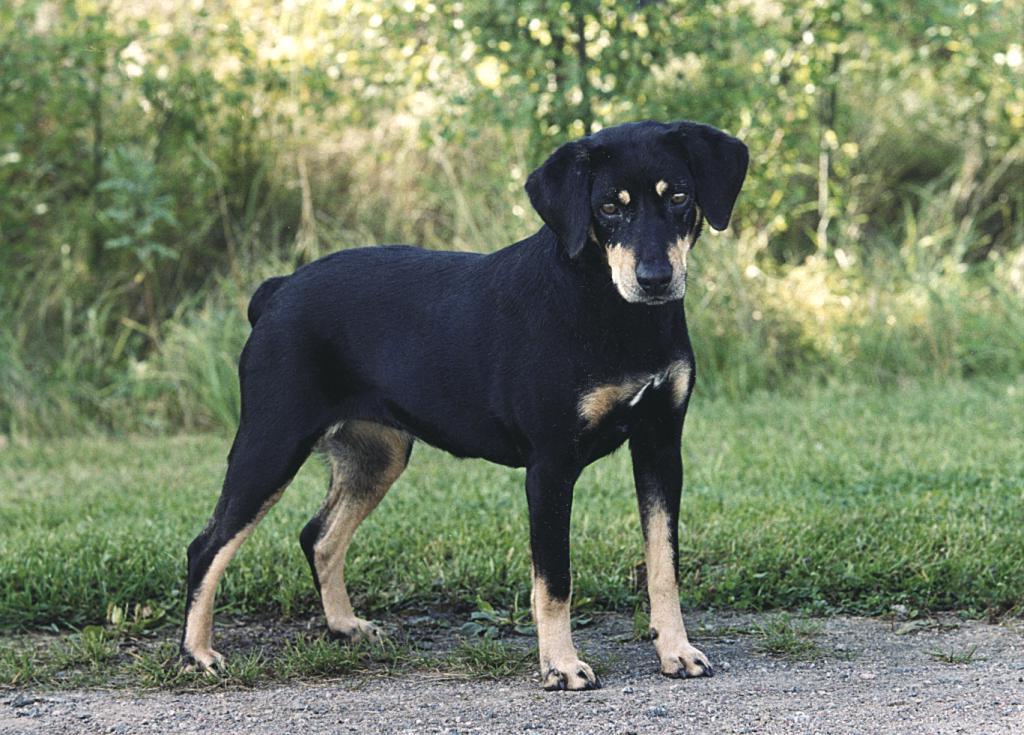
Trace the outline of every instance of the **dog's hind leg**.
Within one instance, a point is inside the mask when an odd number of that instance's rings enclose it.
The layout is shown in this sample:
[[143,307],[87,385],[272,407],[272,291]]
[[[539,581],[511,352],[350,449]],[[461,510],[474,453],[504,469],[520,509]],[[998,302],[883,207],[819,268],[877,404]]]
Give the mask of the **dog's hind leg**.
[[321,442],[331,464],[331,481],[326,500],[318,512],[303,529],[300,539],[322,601],[329,633],[334,637],[352,641],[363,639],[379,640],[379,632],[373,625],[355,616],[344,580],[344,566],[348,548],[358,526],[375,508],[406,466],[411,452],[413,438],[407,433],[377,424],[363,421],[347,421],[327,434]]
[[181,642],[181,655],[188,665],[210,670],[222,664],[224,658],[212,648],[212,627],[216,587],[228,564],[248,535],[279,498],[310,452],[314,438],[303,439],[293,432],[269,432],[266,427],[243,421],[229,455],[228,468],[220,497],[208,525],[193,541],[188,548],[188,574],[186,604],[186,620]]

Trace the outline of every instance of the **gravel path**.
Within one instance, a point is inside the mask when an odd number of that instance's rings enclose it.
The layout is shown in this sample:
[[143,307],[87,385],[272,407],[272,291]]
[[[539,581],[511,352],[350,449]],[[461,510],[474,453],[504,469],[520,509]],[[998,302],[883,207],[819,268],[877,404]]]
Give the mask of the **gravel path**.
[[[576,635],[592,662],[597,662],[605,688],[590,693],[542,692],[535,677],[523,676],[496,681],[469,681],[415,672],[387,678],[363,676],[327,682],[297,683],[264,689],[192,693],[109,691],[0,692],[0,733],[78,734],[83,733],[247,733],[275,735],[286,733],[730,733],[917,733],[1024,734],[1024,628],[1020,622],[997,626],[974,622],[928,626],[852,618],[822,620],[814,660],[795,663],[760,651],[761,637],[745,633],[765,619],[749,616],[717,617],[691,615],[692,636],[717,666],[715,678],[681,681],[665,679],[657,673],[653,648],[646,642],[614,640],[632,627],[628,619],[612,616]],[[973,651],[968,663],[944,663],[940,654],[964,655]]]

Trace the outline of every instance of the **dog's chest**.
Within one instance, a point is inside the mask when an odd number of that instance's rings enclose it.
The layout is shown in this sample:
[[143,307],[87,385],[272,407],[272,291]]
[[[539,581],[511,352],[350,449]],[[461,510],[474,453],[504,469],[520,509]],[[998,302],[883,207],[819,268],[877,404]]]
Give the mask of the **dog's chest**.
[[628,375],[618,380],[600,382],[585,387],[578,398],[577,412],[585,430],[593,431],[607,423],[622,423],[645,398],[667,400],[677,407],[682,405],[689,393],[691,370],[689,363],[678,359],[659,371]]

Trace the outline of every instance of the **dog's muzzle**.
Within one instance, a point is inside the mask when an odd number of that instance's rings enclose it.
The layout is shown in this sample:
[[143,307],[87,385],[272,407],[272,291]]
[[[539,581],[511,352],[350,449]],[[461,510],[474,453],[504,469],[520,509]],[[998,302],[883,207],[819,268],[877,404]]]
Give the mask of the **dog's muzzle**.
[[658,263],[650,264],[642,262],[637,265],[636,272],[636,280],[644,295],[655,298],[666,296],[673,278],[673,269],[669,263]]

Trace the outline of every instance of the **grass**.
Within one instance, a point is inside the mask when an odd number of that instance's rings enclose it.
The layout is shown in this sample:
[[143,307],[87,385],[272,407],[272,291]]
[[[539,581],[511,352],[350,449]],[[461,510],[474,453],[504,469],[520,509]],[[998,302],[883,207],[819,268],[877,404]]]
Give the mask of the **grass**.
[[[695,401],[683,444],[688,476],[682,513],[681,575],[686,605],[747,610],[781,609],[881,614],[897,603],[918,611],[1019,612],[1024,595],[1024,446],[1021,442],[1021,386],[975,382],[917,386],[882,393],[860,388],[822,389],[803,399],[761,394],[741,403]],[[138,627],[179,619],[182,608],[184,548],[205,522],[216,497],[229,438],[223,436],[184,436],[160,439],[78,439],[11,445],[0,454],[0,628],[7,630],[69,629],[105,623]],[[523,473],[475,461],[460,461],[418,444],[409,469],[356,537],[347,571],[358,607],[372,616],[406,605],[445,603],[520,612],[529,592],[526,507],[522,495]],[[642,596],[635,583],[642,547],[626,451],[589,467],[578,485],[573,534],[576,600],[583,608],[633,610]],[[226,575],[218,600],[223,611],[293,617],[315,609],[314,592],[296,534],[322,499],[327,471],[313,460],[239,554]]]
[[445,667],[458,672],[465,678],[488,679],[498,679],[531,671],[536,667],[536,649],[528,648],[524,650],[517,649],[503,642],[485,638],[471,641],[464,640],[452,651]]
[[519,638],[512,642],[473,637],[456,637],[441,651],[423,650],[412,639],[385,640],[382,645],[341,645],[322,634],[314,635],[293,630],[278,632],[279,640],[261,646],[252,641],[242,644],[245,650],[233,651],[217,676],[182,668],[175,643],[166,635],[141,640],[119,632],[92,627],[85,632],[40,638],[21,636],[0,643],[0,688],[28,686],[55,688],[123,687],[187,691],[250,688],[276,681],[336,679],[356,675],[383,677],[398,672],[418,671],[447,678],[470,679],[497,679],[532,672],[536,665],[537,650],[531,639]]
[[[882,391],[850,386],[814,390],[802,398],[760,393],[740,403],[695,399],[682,448],[687,467],[680,566],[684,606],[748,611],[779,609],[811,614],[845,613],[882,614],[899,604],[921,616],[947,609],[970,615],[1021,613],[1024,591],[1024,451],[1020,384],[976,381],[910,385]],[[266,679],[340,675],[363,670],[387,671],[421,656],[403,644],[368,657],[302,634],[288,641],[272,663],[258,654],[234,657],[227,678],[215,683],[175,670],[173,645],[136,645],[181,620],[185,545],[207,520],[223,471],[228,436],[205,435],[164,438],[82,438],[7,445],[0,454],[0,629],[15,636],[0,642],[0,684],[50,683],[58,685],[126,679],[145,686],[247,686]],[[501,638],[528,631],[529,567],[523,473],[475,461],[458,461],[426,446],[417,446],[409,469],[356,537],[347,573],[358,610],[387,622],[398,610],[440,605],[456,612],[455,627],[468,639],[455,650],[457,668],[497,676],[518,665]],[[646,627],[640,534],[626,451],[588,468],[578,486],[573,534],[576,622],[603,608],[634,612],[638,629]],[[221,585],[218,612],[284,621],[310,618],[318,606],[296,535],[326,489],[326,469],[314,460],[240,552]],[[811,638],[784,621],[761,632],[765,646],[784,655],[799,653]]]

